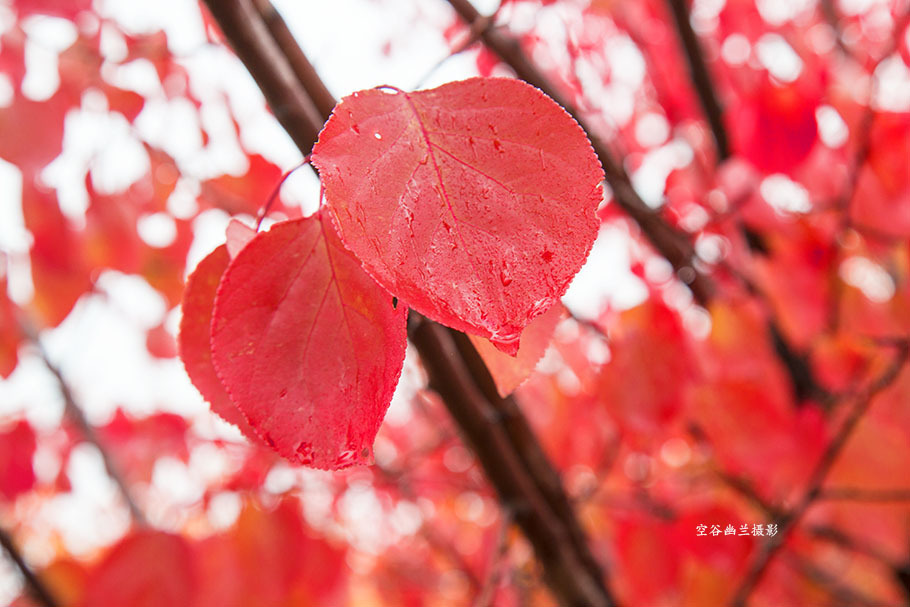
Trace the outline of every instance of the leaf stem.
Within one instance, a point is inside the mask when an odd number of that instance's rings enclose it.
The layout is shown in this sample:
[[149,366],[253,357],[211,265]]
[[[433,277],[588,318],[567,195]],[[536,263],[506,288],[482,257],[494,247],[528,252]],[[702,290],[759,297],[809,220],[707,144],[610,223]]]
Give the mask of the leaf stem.
[[301,162],[283,174],[278,182],[274,187],[268,198],[257,214],[257,220],[255,230],[258,232],[264,219],[277,198],[283,185],[290,176],[299,169],[310,163],[310,155],[306,154]]

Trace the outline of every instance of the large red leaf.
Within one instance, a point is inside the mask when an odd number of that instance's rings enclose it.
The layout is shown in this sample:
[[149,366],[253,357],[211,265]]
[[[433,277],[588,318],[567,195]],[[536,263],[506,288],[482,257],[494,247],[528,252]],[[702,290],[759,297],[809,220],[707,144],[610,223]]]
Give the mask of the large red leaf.
[[413,93],[369,90],[344,98],[335,109],[315,145],[311,161],[319,170],[329,208],[345,244],[378,282],[415,309],[448,326],[485,337],[512,356],[517,352],[520,332],[534,318],[549,309],[563,293],[585,259],[596,237],[597,225],[594,212],[602,198],[603,171],[582,129],[563,109],[537,89],[516,79],[475,78]]
[[190,379],[211,407],[212,411],[228,422],[236,426],[249,438],[255,442],[259,442],[259,438],[249,425],[246,419],[231,400],[216,373],[212,361],[210,326],[215,297],[220,280],[230,261],[226,247],[222,244],[201,261],[188,279],[182,303],[182,315],[178,340],[179,354]]
[[321,215],[276,224],[270,231],[260,233],[232,259],[217,291],[212,326],[212,346],[214,367],[232,399],[262,437],[287,459],[321,468],[340,468],[370,459],[370,447],[394,392],[404,359],[406,309],[372,281],[357,261],[342,245],[332,227]]

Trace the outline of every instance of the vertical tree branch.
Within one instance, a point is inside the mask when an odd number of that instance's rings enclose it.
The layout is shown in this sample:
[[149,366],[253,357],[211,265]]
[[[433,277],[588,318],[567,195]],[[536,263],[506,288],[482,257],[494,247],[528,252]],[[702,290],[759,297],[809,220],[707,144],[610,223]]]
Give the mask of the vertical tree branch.
[[499,419],[499,415],[475,384],[466,367],[460,363],[458,351],[450,333],[439,325],[415,316],[409,323],[409,337],[418,349],[431,380],[431,386],[440,394],[459,427],[470,442],[475,453],[500,497],[530,541],[541,563],[548,583],[563,605],[583,607],[607,606],[616,604],[599,577],[592,576],[573,540],[569,525],[548,504]]
[[449,330],[462,359],[474,380],[488,402],[517,451],[537,488],[549,506],[566,525],[568,535],[589,574],[595,578],[603,576],[600,566],[590,553],[584,532],[574,514],[574,510],[565,492],[560,476],[548,458],[513,396],[502,398],[499,394],[492,376],[468,337],[460,332]]
[[[690,15],[685,0],[667,0],[668,7],[672,15],[681,46],[686,58],[692,84],[708,123],[715,143],[718,163],[723,162],[730,157],[729,137],[723,119],[723,111],[698,38],[691,24]],[[825,402],[828,396],[815,380],[805,356],[800,355],[787,340],[773,317],[768,323],[768,330],[775,352],[787,371],[789,376],[795,402],[802,403],[808,398],[818,398]],[[748,226],[741,226],[742,230],[749,248],[753,250],[761,249],[757,237]],[[758,294],[758,290],[753,288],[753,292]]]
[[205,4],[221,28],[227,40],[259,86],[276,118],[304,155],[308,154],[321,128],[322,122],[319,111],[309,95],[300,87],[297,77],[279,45],[272,37],[266,25],[250,0],[233,0],[221,2],[212,0],[206,0]]
[[0,544],[22,575],[29,592],[38,603],[43,607],[57,607],[61,604],[54,597],[51,591],[25,561],[23,556],[10,535],[5,529],[0,528]]
[[308,96],[312,101],[319,115],[325,120],[331,114],[336,102],[333,96],[321,79],[315,69],[301,49],[280,13],[276,10],[269,0],[254,0],[255,7],[261,16],[270,33],[287,60],[298,81],[304,85]]
[[672,15],[688,65],[691,79],[715,141],[718,161],[722,162],[730,157],[729,140],[723,121],[723,111],[720,104],[697,36],[692,27],[686,0],[666,0]]

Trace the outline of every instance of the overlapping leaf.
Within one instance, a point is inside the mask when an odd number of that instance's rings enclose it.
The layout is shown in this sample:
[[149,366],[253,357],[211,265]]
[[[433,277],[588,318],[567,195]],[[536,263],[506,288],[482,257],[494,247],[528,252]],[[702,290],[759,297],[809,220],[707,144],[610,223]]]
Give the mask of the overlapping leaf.
[[216,414],[237,427],[251,440],[258,440],[258,436],[249,425],[246,419],[230,399],[214,369],[210,341],[210,328],[214,301],[219,282],[230,261],[226,247],[222,244],[201,261],[188,279],[182,304],[182,316],[178,341],[180,357],[191,380]]
[[406,307],[393,305],[392,297],[375,284],[341,243],[322,215],[279,223],[252,239],[234,258],[223,275],[215,300],[211,332],[212,359],[219,378],[233,401],[261,437],[287,459],[321,468],[339,468],[370,459],[370,448],[396,386],[404,359]]

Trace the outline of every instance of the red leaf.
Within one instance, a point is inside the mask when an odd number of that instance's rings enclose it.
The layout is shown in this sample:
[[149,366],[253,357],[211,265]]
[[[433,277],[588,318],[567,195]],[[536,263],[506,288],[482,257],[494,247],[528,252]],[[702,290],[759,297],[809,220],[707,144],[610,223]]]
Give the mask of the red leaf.
[[219,282],[230,261],[226,247],[222,244],[201,261],[188,279],[182,303],[182,315],[178,339],[178,346],[180,357],[192,382],[211,407],[212,411],[228,422],[236,426],[253,442],[260,442],[258,435],[252,429],[244,416],[231,400],[216,373],[212,361],[211,337],[210,328],[215,297]]
[[818,101],[818,95],[811,85],[798,82],[786,85],[778,85],[768,79],[762,81],[742,105],[730,114],[730,121],[735,148],[761,171],[771,174],[777,172],[791,174],[809,154],[816,140],[817,134],[815,111]]
[[233,259],[239,252],[256,234],[256,230],[240,221],[233,218],[229,223],[226,229],[226,245],[230,258]]
[[29,491],[34,485],[36,480],[32,465],[32,461],[36,446],[36,438],[32,428],[26,420],[21,420],[10,429],[0,431],[0,468],[3,472],[0,476],[0,495],[6,500],[11,500],[20,494]]
[[146,332],[146,348],[153,357],[163,359],[174,358],[177,354],[177,349],[176,342],[172,334],[161,324],[155,327],[150,329]]
[[[23,173],[23,180],[30,184],[39,171],[58,155],[62,151],[64,117],[70,107],[63,93],[59,91],[45,101],[37,102],[17,94],[10,105],[0,108],[0,133],[4,133],[0,140],[0,157],[16,165]],[[29,137],[21,136],[21,125],[29,125]]]
[[26,226],[32,234],[33,241],[30,253],[31,272],[35,290],[32,303],[44,326],[55,326],[64,320],[83,293],[92,289],[91,269],[84,258],[83,251],[84,233],[73,228],[60,209],[55,194],[30,187],[23,182],[22,208]]
[[583,131],[565,111],[534,87],[514,79],[476,78],[414,93],[368,90],[342,99],[324,128],[311,156],[325,187],[326,201],[346,246],[362,261],[367,271],[385,288],[422,313],[448,326],[485,337],[509,354],[516,354],[521,330],[558,300],[587,256],[598,230],[594,212],[602,198],[603,171]]
[[621,312],[610,326],[610,343],[611,359],[603,368],[598,392],[604,404],[633,442],[647,444],[661,435],[661,430],[676,420],[682,406],[682,395],[695,374],[686,333],[677,315],[658,300],[651,299],[637,307]]
[[504,354],[493,346],[490,341],[480,337],[469,335],[471,341],[484,361],[492,376],[500,395],[504,397],[511,393],[528,378],[545,352],[563,312],[563,305],[555,305],[547,312],[531,321],[522,334],[522,340],[517,355],[514,357]]
[[202,585],[198,607],[240,607],[258,605],[292,606],[297,605],[345,605],[349,570],[345,562],[345,552],[329,543],[308,527],[302,515],[301,504],[294,499],[284,499],[274,509],[266,510],[248,503],[240,514],[234,526],[222,534],[207,538],[198,545]]
[[910,113],[897,113],[879,112],[870,129],[867,162],[861,167],[855,193],[851,199],[850,214],[853,220],[899,238],[906,236],[910,230],[910,170],[906,164],[910,153]]
[[195,574],[196,562],[190,545],[182,537],[151,530],[143,530],[126,537],[110,551],[96,569],[90,573],[87,583],[84,607],[98,607],[116,605],[135,607],[159,607],[163,605],[193,605],[197,587]]
[[364,273],[358,261],[345,249],[322,215],[279,223],[252,239],[230,264],[223,277],[216,296],[212,326],[213,363],[230,396],[259,434],[285,458],[315,467],[337,469],[367,460],[371,445],[394,392],[404,359],[406,306],[392,306],[392,298]]
[[127,414],[121,409],[117,409],[112,419],[105,425],[97,429],[98,434],[106,448],[122,468],[128,482],[147,482],[151,480],[156,460],[165,455],[177,458],[185,462],[190,457],[187,443],[188,423],[186,419],[179,415],[171,413],[158,413],[142,418],[136,418]]
[[208,201],[215,206],[226,210],[232,213],[248,213],[255,214],[260,207],[268,200],[275,186],[281,179],[282,170],[258,154],[248,154],[249,167],[247,171],[240,176],[226,174],[202,183],[202,198]]

